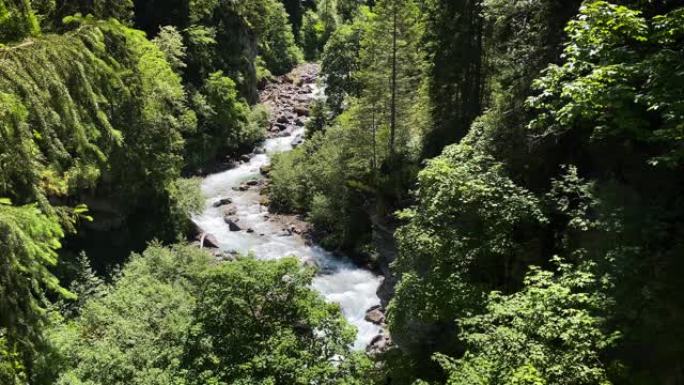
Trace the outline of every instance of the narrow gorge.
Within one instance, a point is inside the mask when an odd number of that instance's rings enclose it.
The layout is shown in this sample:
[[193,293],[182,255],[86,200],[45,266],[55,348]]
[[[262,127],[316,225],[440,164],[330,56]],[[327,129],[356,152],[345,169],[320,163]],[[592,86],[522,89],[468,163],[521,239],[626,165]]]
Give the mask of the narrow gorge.
[[305,134],[304,124],[308,119],[310,103],[316,98],[324,97],[324,89],[316,83],[318,76],[318,66],[313,64],[303,64],[265,86],[260,95],[261,102],[269,107],[271,119],[268,139],[250,154],[242,157],[241,161],[228,170],[207,176],[202,183],[202,190],[206,200],[206,207],[203,213],[194,217],[194,221],[199,229],[203,246],[214,248],[214,254],[220,259],[230,259],[238,255],[252,255],[258,259],[270,260],[295,255],[305,264],[313,266],[319,271],[312,285],[327,301],[339,304],[346,319],[358,329],[355,349],[364,349],[372,342],[376,344],[383,340],[382,316],[372,311],[367,315],[367,311],[379,308],[380,300],[376,293],[383,279],[367,269],[358,266],[345,256],[325,250],[307,235],[308,224],[296,216],[269,213],[266,190],[269,182],[267,177],[272,154],[291,150],[302,142]]

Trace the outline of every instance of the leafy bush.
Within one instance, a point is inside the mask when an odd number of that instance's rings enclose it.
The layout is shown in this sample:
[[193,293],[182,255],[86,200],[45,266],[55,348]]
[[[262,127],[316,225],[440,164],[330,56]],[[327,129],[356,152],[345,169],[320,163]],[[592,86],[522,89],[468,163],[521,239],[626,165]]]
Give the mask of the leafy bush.
[[200,213],[204,208],[205,201],[201,189],[201,178],[179,178],[170,186],[169,191],[170,202],[169,207],[171,214],[172,222],[176,227],[177,238],[181,239],[192,230],[191,216]]
[[598,278],[583,268],[577,269],[561,263],[557,274],[533,267],[525,279],[525,287],[520,291],[509,296],[493,291],[487,299],[485,312],[481,315],[466,317],[459,321],[468,350],[463,357],[457,360],[452,360],[442,355],[437,355],[437,359],[449,374],[448,385],[477,384],[524,384],[528,385],[545,384],[609,384],[608,373],[609,365],[603,362],[601,355],[617,341],[618,334],[605,331],[607,325],[603,316],[608,300]]
[[58,324],[50,332],[51,340],[56,346],[64,369],[56,384],[196,384],[260,383],[301,384],[314,382],[358,384],[359,375],[368,368],[365,358],[349,349],[355,332],[344,320],[337,305],[327,304],[311,289],[312,271],[302,268],[297,260],[289,258],[278,261],[263,262],[246,257],[233,262],[217,264],[210,255],[194,247],[180,246],[169,248],[153,245],[141,255],[133,256],[107,294],[87,302],[78,318]]
[[263,59],[269,71],[276,75],[280,75],[289,72],[302,58],[302,53],[296,45],[294,35],[283,4],[276,0],[257,0],[242,2],[237,5],[240,14],[246,18],[257,37],[258,42],[259,54]]
[[42,214],[36,206],[15,207],[10,205],[8,199],[0,199],[0,252],[4,258],[0,266],[0,326],[0,378],[3,384],[23,384],[26,377],[23,369],[31,365],[34,356],[43,342],[43,328],[46,323],[47,302],[45,298],[46,292],[60,297],[74,299],[73,294],[61,287],[59,281],[49,270],[57,264],[57,251],[61,246],[60,241],[63,236],[63,231],[55,219]]
[[272,181],[269,191],[272,209],[279,211],[308,213],[315,227],[323,236],[322,240],[325,246],[352,250],[365,243],[370,235],[368,222],[363,210],[364,193],[372,175],[370,168],[371,152],[366,141],[367,136],[355,128],[337,126],[322,132],[317,132],[301,146],[289,153],[277,155],[273,160],[273,168],[270,175]]
[[19,203],[40,202],[42,209],[49,211],[48,197],[60,197],[52,202],[76,195],[86,189],[96,190],[95,194],[119,203],[125,215],[145,204],[148,209],[151,197],[167,197],[167,187],[179,176],[182,163],[183,134],[195,128],[195,116],[185,105],[185,94],[179,77],[166,62],[164,54],[139,31],[132,30],[113,20],[102,22],[85,17],[66,20],[77,25],[75,30],[64,35],[47,35],[21,46],[5,48],[0,63],[0,83],[2,90],[0,108],[0,125],[3,129],[0,144],[0,193]]
[[[251,116],[250,108],[245,100],[239,97],[235,82],[220,71],[210,75],[201,91],[194,94],[192,98],[192,105],[198,116],[198,131],[189,138],[186,151],[187,163],[191,166],[197,167],[223,156],[234,155],[247,148],[251,149],[253,145],[264,137],[265,126],[260,127],[256,124],[263,124],[263,114],[258,112]],[[257,120],[253,124],[249,123],[252,117]]]
[[175,26],[164,26],[161,27],[157,36],[153,39],[153,43],[165,54],[166,59],[171,67],[178,73],[182,73],[183,69],[187,67],[185,61],[187,54],[187,49],[184,44],[182,35]]
[[31,36],[37,36],[40,32],[40,27],[36,16],[32,8],[29,0],[12,1],[0,0],[0,47],[5,43],[17,42],[26,37]]
[[[478,308],[483,293],[493,288],[514,286],[531,259],[536,258],[533,245],[519,244],[520,233],[533,232],[537,225],[545,222],[538,200],[529,192],[513,183],[506,174],[502,166],[489,156],[479,153],[466,143],[447,148],[443,155],[430,161],[418,178],[420,188],[417,192],[417,205],[412,209],[403,211],[399,216],[408,222],[396,234],[400,251],[394,271],[402,278],[391,304],[389,319],[393,336],[407,349],[421,350],[423,345],[437,337],[430,325],[449,325],[468,312]],[[433,343],[453,346],[454,342],[442,337]],[[415,331],[415,324],[424,324],[421,334]],[[454,330],[448,326],[439,329]]]
[[300,33],[301,35],[300,39],[305,59],[309,61],[316,60],[320,52],[321,46],[322,48],[321,42],[324,31],[324,26],[317,13],[311,10],[309,10],[304,14],[302,26]]

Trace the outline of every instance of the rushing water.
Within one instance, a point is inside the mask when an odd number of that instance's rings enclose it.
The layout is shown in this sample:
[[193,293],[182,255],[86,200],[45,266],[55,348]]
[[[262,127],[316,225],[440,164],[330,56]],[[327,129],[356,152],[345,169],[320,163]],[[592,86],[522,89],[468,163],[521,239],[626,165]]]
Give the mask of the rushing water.
[[[358,332],[354,347],[362,350],[380,331],[379,327],[364,320],[366,310],[381,302],[376,294],[381,278],[366,270],[356,266],[346,258],[340,258],[315,245],[307,246],[301,237],[295,234],[289,235],[284,234],[281,224],[268,220],[268,209],[260,204],[259,190],[234,191],[232,187],[237,187],[247,181],[261,178],[260,167],[269,164],[271,154],[292,150],[291,142],[298,135],[303,134],[303,128],[298,128],[286,137],[268,139],[264,144],[264,153],[253,156],[250,161],[230,170],[209,176],[203,181],[202,189],[206,199],[206,207],[203,213],[193,218],[201,229],[215,236],[224,251],[236,251],[242,254],[252,253],[256,258],[265,260],[282,258],[288,256],[296,256],[302,260],[314,262],[319,268],[319,273],[313,283],[313,287],[322,294],[327,301],[339,304],[344,315],[350,323],[357,327]],[[216,208],[212,205],[221,198],[230,198],[237,212],[230,217],[239,219],[238,224],[244,231],[231,232],[225,222],[222,208]],[[243,229],[253,229],[254,233],[248,233]]]

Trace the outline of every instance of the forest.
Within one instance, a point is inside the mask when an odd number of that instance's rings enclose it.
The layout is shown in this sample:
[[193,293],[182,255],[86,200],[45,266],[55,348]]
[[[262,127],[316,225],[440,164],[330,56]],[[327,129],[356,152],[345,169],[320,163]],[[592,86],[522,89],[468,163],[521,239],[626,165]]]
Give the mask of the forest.
[[684,385],[684,0],[0,0],[0,385]]

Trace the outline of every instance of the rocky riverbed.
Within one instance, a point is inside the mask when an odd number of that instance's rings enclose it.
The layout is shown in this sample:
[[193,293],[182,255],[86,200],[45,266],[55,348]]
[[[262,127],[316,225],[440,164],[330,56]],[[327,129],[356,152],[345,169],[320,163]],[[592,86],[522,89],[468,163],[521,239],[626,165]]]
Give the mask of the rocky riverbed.
[[289,74],[277,78],[265,85],[260,93],[260,101],[271,109],[267,140],[251,154],[243,156],[233,168],[209,175],[205,178],[202,187],[206,200],[206,207],[203,213],[193,218],[198,228],[198,242],[202,247],[211,248],[218,259],[229,260],[240,254],[251,254],[260,259],[275,259],[295,255],[304,263],[316,266],[319,272],[312,284],[328,301],[338,303],[349,322],[357,327],[358,333],[354,348],[365,349],[372,353],[380,353],[392,343],[385,331],[385,321],[384,310],[376,293],[384,278],[368,270],[355,265],[350,259],[324,250],[310,236],[310,226],[302,217],[269,213],[267,191],[271,155],[283,151],[288,151],[302,143],[311,102],[322,95],[322,89],[317,85],[318,67],[313,64],[303,64]]

